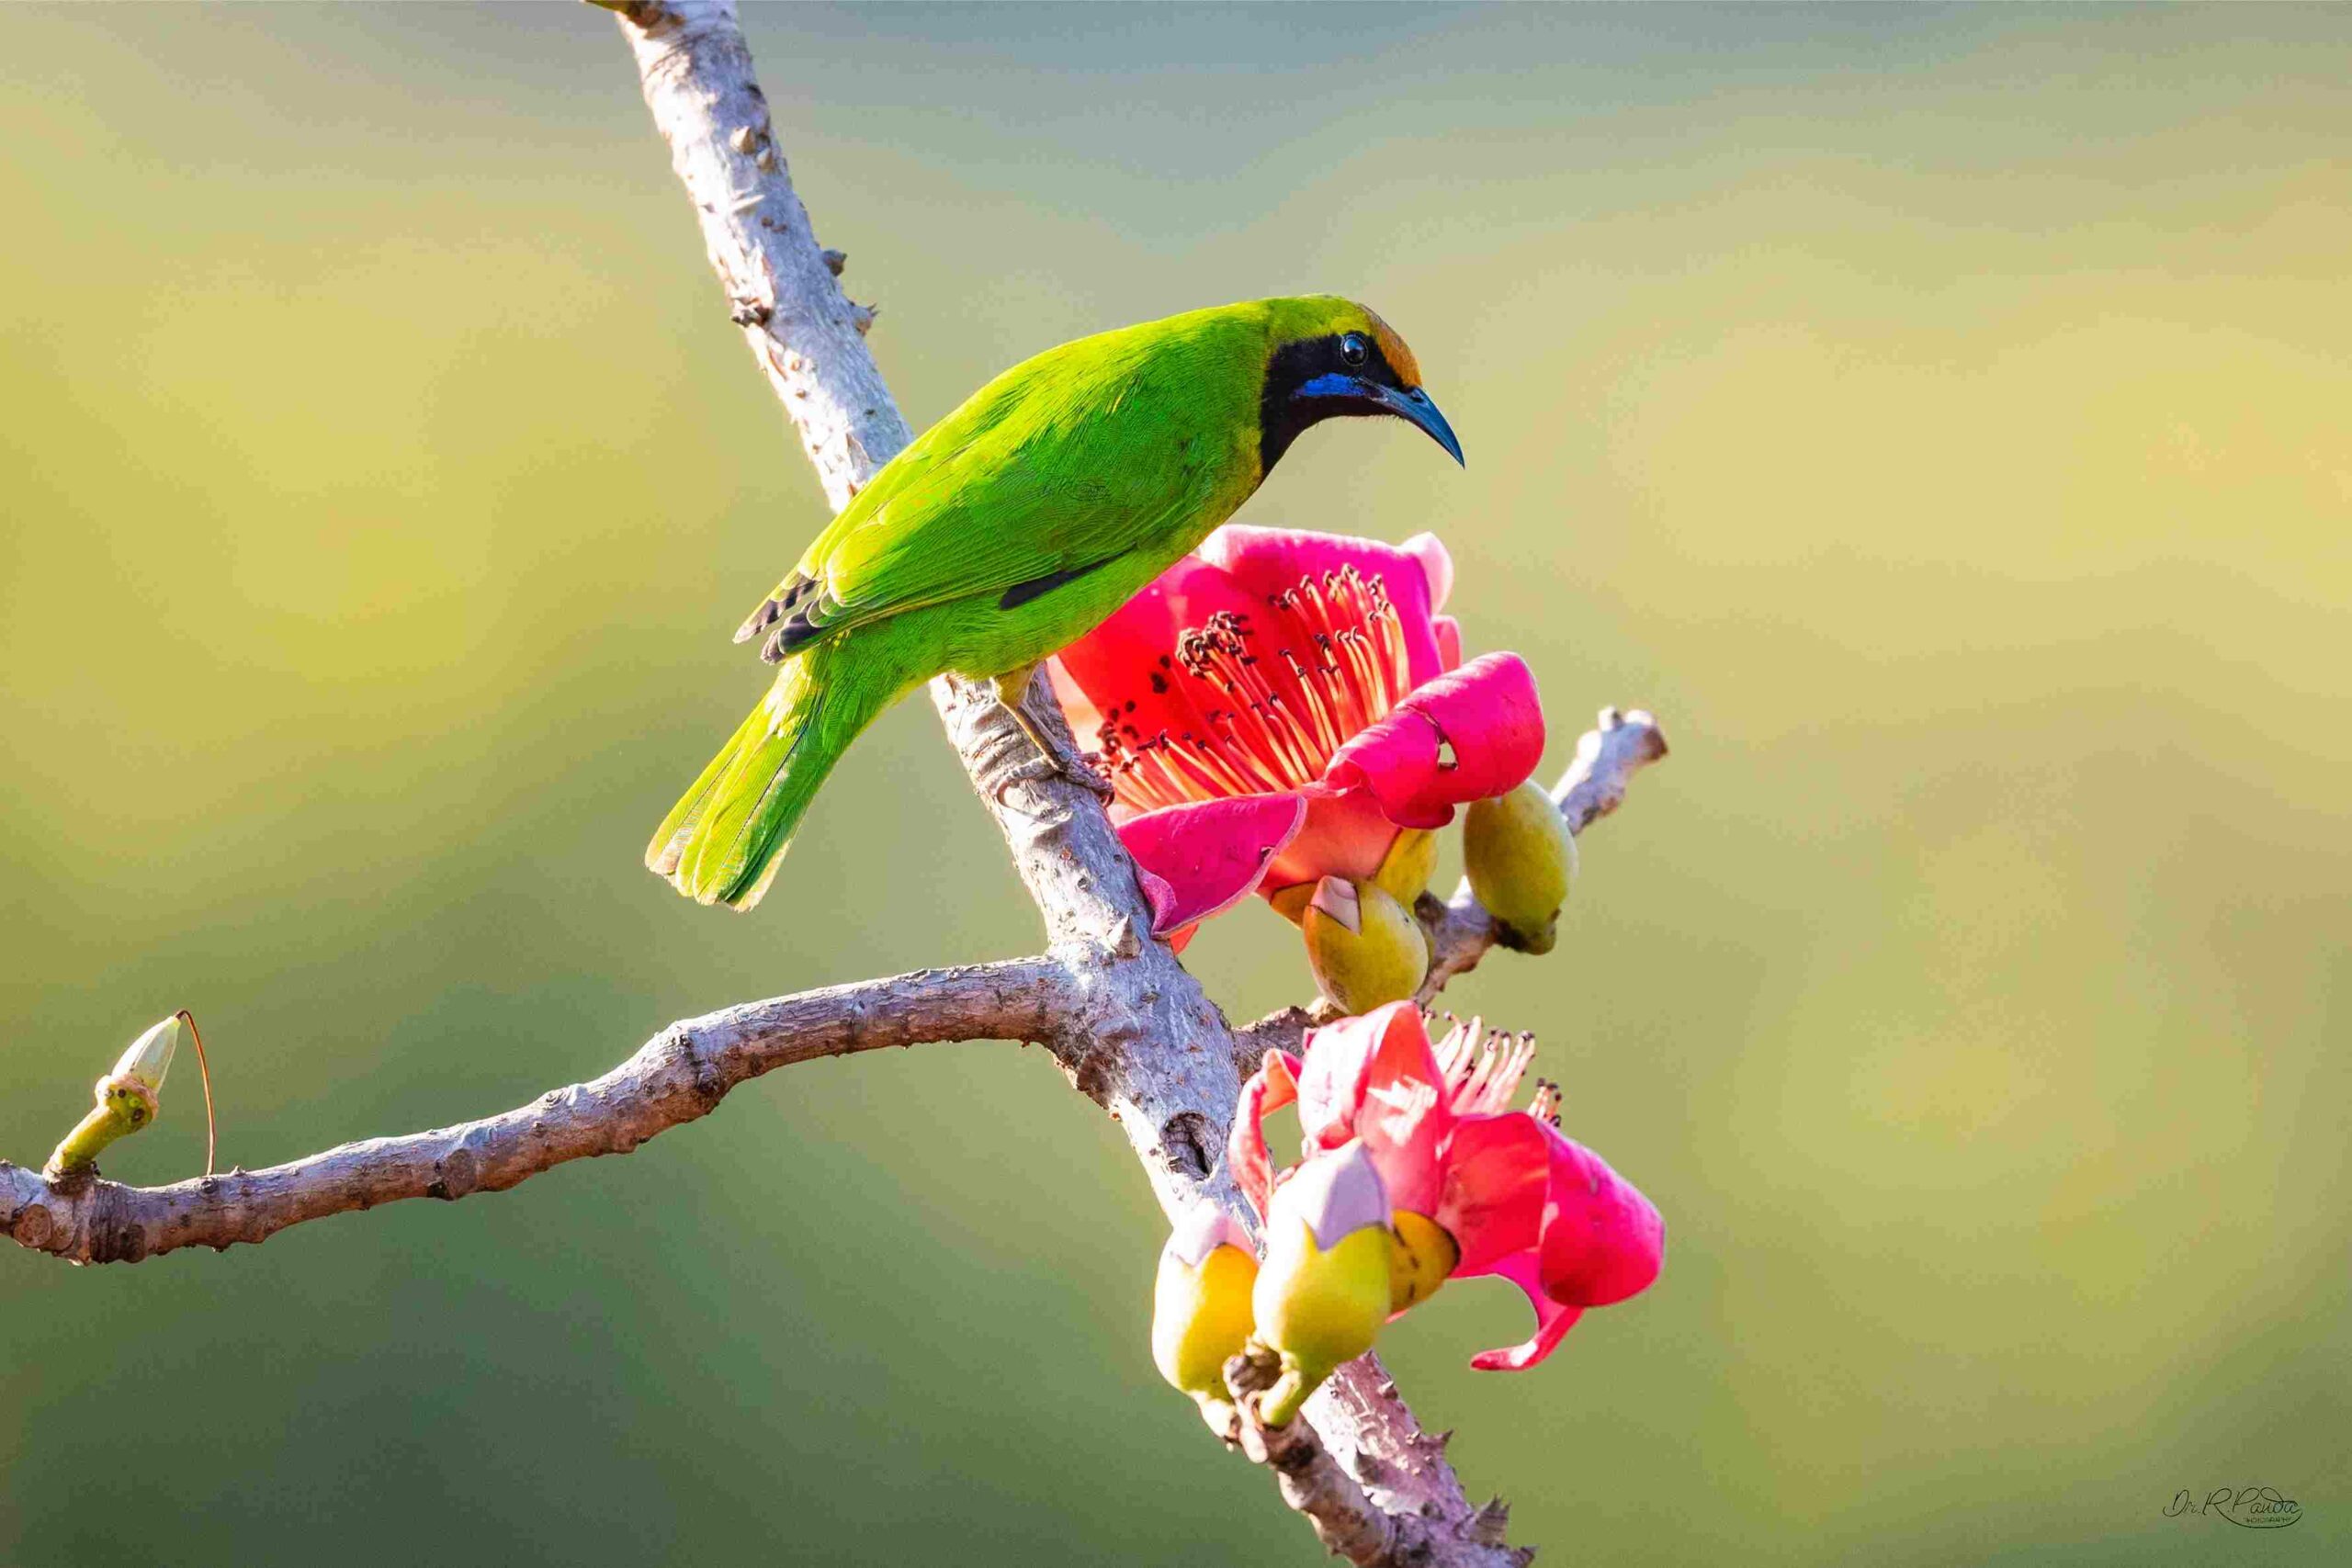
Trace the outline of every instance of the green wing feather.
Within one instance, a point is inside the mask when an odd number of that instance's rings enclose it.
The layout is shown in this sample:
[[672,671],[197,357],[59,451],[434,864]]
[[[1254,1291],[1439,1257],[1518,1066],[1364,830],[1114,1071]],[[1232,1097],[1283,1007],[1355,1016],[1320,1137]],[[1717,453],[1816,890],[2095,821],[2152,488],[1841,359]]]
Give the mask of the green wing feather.
[[[742,638],[784,621],[766,650],[772,658],[824,636],[915,609],[966,598],[997,597],[1040,580],[1073,576],[1167,538],[1241,479],[1238,497],[1255,483],[1256,375],[1230,371],[1262,359],[1262,327],[1230,309],[1087,338],[1038,355],[992,381],[894,460],[812,543],[794,571],[738,634]],[[1125,406],[1131,418],[1104,417]]]

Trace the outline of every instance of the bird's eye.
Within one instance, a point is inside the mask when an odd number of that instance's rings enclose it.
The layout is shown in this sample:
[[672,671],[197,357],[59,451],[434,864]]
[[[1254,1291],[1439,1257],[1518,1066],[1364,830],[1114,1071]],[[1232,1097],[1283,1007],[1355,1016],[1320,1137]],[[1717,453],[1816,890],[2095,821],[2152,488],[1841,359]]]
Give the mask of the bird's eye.
[[1361,334],[1351,333],[1342,336],[1340,346],[1340,358],[1350,367],[1360,367],[1366,363],[1369,356],[1368,346]]

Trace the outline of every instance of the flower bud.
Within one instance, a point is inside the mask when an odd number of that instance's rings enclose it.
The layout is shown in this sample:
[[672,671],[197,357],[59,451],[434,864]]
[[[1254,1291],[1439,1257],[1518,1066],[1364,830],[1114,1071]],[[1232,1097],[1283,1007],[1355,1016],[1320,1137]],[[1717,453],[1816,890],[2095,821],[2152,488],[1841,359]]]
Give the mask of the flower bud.
[[1317,887],[1314,882],[1304,882],[1284,886],[1269,895],[1269,902],[1274,911],[1295,925],[1303,927],[1306,911]]
[[1369,1349],[1390,1311],[1392,1241],[1385,1189],[1363,1144],[1352,1141],[1340,1150],[1310,1157],[1271,1197],[1265,1225],[1266,1258],[1256,1280],[1253,1301],[1258,1337],[1281,1358],[1282,1375],[1261,1398],[1261,1416],[1269,1426],[1287,1426],[1309,1393],[1339,1366]]
[[1464,824],[1464,860],[1472,889],[1496,920],[1498,940],[1505,946],[1531,953],[1547,953],[1555,944],[1557,916],[1566,900],[1577,862],[1577,844],[1556,806],[1540,785],[1531,781],[1502,795],[1471,804]]
[[113,1070],[94,1086],[95,1106],[53,1150],[43,1170],[49,1180],[82,1179],[96,1167],[96,1156],[111,1144],[153,1123],[160,1112],[159,1093],[184,1030],[183,1015],[175,1014],[145,1031],[119,1057]]
[[1180,1221],[1159,1256],[1151,1344],[1155,1362],[1166,1382],[1204,1402],[1228,1400],[1222,1370],[1227,1360],[1242,1350],[1252,1329],[1251,1294],[1259,1271],[1253,1247],[1239,1223],[1214,1203],[1203,1202]]
[[1390,1276],[1390,1314],[1399,1314],[1435,1293],[1460,1260],[1461,1251],[1452,1235],[1432,1218],[1409,1210],[1397,1210],[1392,1217],[1393,1236]]
[[1345,1014],[1357,1015],[1414,996],[1428,973],[1429,946],[1419,924],[1404,906],[1376,885],[1327,876],[1317,885],[1302,922],[1310,965],[1322,993]]
[[126,1050],[115,1066],[112,1076],[119,1078],[135,1078],[152,1092],[159,1094],[185,1029],[180,1014],[174,1014],[147,1030]]
[[1429,829],[1401,829],[1372,881],[1408,909],[1428,886],[1436,865],[1438,840],[1436,832]]

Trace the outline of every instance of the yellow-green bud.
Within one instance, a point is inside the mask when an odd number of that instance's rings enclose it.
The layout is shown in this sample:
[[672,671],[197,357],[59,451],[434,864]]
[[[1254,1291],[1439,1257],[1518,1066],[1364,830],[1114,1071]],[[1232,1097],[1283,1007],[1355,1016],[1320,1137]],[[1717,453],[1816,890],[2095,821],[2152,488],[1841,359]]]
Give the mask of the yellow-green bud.
[[1242,1351],[1252,1331],[1251,1293],[1260,1269],[1250,1240],[1238,1222],[1214,1204],[1203,1202],[1178,1224],[1159,1256],[1151,1343],[1155,1362],[1167,1382],[1204,1402],[1230,1402],[1222,1374],[1225,1361]]
[[1355,1015],[1414,996],[1428,972],[1429,948],[1425,932],[1405,906],[1374,884],[1326,876],[1317,885],[1302,922],[1310,965],[1322,994],[1345,1014]]
[[[1438,837],[1433,830],[1407,829],[1398,831],[1371,882],[1408,909],[1427,888],[1437,861]],[[1306,881],[1277,889],[1268,897],[1273,909],[1294,924],[1302,925],[1317,884]]]
[[184,1030],[182,1016],[176,1014],[151,1027],[126,1049],[111,1072],[94,1085],[95,1107],[54,1149],[43,1170],[48,1179],[82,1176],[95,1167],[97,1155],[118,1139],[150,1126],[160,1113],[159,1093]]
[[1564,905],[1578,862],[1576,842],[1556,806],[1540,785],[1529,781],[1505,795],[1471,804],[1464,825],[1464,859],[1471,887],[1496,920],[1498,940],[1505,946],[1532,953],[1547,953],[1555,942],[1557,915]]
[[1398,1210],[1392,1217],[1393,1236],[1390,1280],[1390,1313],[1400,1313],[1436,1293],[1460,1259],[1460,1249],[1451,1235],[1433,1220],[1414,1211]]
[[1438,839],[1433,829],[1401,829],[1372,881],[1408,909],[1428,886],[1436,865]]
[[1336,1368],[1369,1349],[1390,1311],[1392,1238],[1385,1185],[1363,1145],[1352,1142],[1343,1149],[1309,1159],[1272,1195],[1265,1224],[1266,1256],[1252,1293],[1258,1337],[1279,1355],[1283,1373],[1261,1398],[1260,1414],[1270,1426],[1286,1426],[1306,1398]]

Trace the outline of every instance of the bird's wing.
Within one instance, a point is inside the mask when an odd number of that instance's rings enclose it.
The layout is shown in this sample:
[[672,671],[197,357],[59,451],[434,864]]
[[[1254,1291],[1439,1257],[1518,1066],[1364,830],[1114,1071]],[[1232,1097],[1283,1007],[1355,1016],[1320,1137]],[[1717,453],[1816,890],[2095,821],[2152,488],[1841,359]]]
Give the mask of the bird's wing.
[[763,655],[775,660],[824,636],[892,615],[964,598],[992,597],[1009,609],[1170,534],[1209,503],[1226,475],[1228,456],[1195,432],[1201,422],[1173,379],[1143,356],[1097,353],[1088,356],[1047,355],[998,378],[899,456],[813,543],[796,570],[737,634],[741,641],[772,627]]

